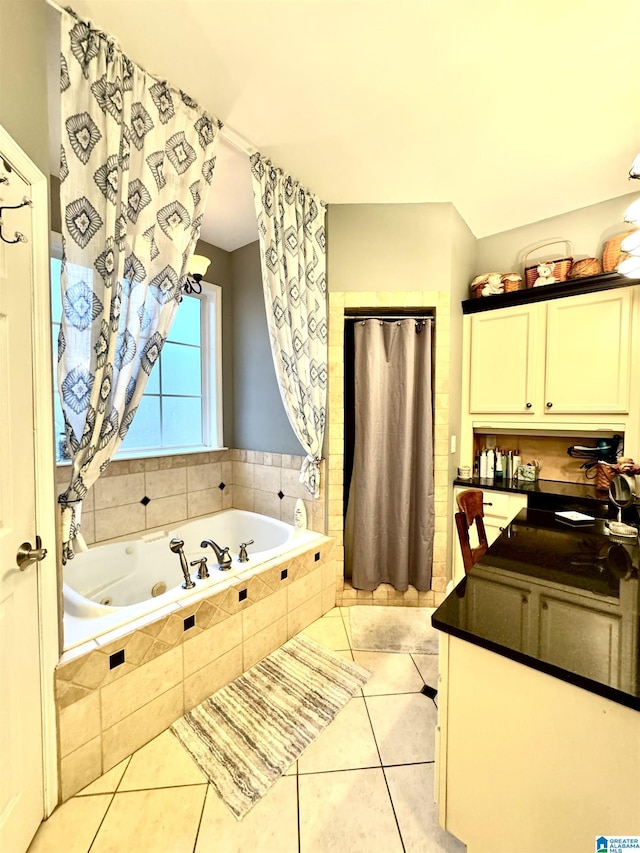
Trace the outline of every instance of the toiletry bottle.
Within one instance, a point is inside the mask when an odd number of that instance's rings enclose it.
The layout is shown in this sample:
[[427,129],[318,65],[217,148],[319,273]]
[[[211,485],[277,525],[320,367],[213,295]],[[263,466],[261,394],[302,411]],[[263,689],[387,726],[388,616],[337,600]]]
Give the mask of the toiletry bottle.
[[495,479],[503,479],[503,461],[502,452],[498,449],[496,451],[495,474]]
[[521,458],[519,450],[515,450],[513,457],[513,469],[512,478],[515,480],[518,476],[518,468],[521,463]]
[[302,530],[307,529],[307,515],[305,506],[303,500],[299,498],[295,503],[294,512],[294,524],[297,529]]
[[482,450],[480,456],[480,479],[487,479],[487,450]]
[[494,479],[495,467],[495,455],[492,449],[488,451],[487,470],[487,479]]

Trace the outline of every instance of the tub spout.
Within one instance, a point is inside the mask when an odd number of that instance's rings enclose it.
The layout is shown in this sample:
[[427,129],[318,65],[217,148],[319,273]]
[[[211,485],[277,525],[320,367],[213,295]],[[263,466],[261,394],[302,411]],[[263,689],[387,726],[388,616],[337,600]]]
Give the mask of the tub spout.
[[225,571],[230,570],[232,563],[232,559],[229,552],[229,547],[220,548],[213,540],[209,539],[210,540],[203,540],[200,545],[201,548],[210,547],[214,550],[220,570]]
[[189,589],[195,587],[195,582],[191,579],[187,562],[183,549],[184,541],[177,538],[170,539],[169,547],[172,552],[179,555],[181,567],[184,578],[183,589]]

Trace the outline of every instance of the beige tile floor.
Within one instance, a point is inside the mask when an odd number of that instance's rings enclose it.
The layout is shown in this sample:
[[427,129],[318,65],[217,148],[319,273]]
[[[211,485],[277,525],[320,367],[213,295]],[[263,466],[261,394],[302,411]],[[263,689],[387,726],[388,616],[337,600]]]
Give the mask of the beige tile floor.
[[367,668],[372,674],[361,694],[351,699],[335,719],[242,821],[238,822],[219,799],[188,754],[168,730],[163,733],[56,810],[39,829],[28,853],[219,853],[425,853],[463,853],[466,847],[439,827],[433,801],[435,704],[419,692],[425,682],[437,687],[437,658],[429,655],[364,652],[350,649],[349,608],[336,608],[302,632],[314,640]]

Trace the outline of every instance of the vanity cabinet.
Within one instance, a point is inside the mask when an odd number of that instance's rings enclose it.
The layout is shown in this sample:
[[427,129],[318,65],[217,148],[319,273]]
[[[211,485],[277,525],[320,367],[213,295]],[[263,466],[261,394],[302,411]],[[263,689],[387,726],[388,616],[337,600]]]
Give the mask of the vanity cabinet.
[[526,576],[491,567],[489,554],[481,564],[476,565],[472,576],[468,579],[464,603],[465,628],[488,639],[498,639],[510,648],[572,672],[584,672],[616,688],[624,687],[628,690],[631,680],[631,671],[621,672],[622,616],[626,613],[625,602],[611,598],[576,592],[560,584],[527,581]]
[[619,288],[474,314],[469,319],[469,413],[504,417],[510,421],[547,421],[551,424],[557,416],[626,414],[629,410],[631,350],[631,326],[635,288]]

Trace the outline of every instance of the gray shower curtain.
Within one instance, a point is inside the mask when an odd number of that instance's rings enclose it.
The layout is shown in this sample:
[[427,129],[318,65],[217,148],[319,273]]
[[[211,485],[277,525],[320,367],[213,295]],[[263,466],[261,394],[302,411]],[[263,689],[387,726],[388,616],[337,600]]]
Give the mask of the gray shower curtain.
[[381,583],[389,583],[402,592],[410,585],[423,592],[430,589],[432,570],[434,525],[433,472],[432,366],[431,361],[432,318],[393,320],[372,319],[356,322],[354,332],[355,360],[355,439],[353,467],[345,526],[345,560],[354,588],[373,591]]

